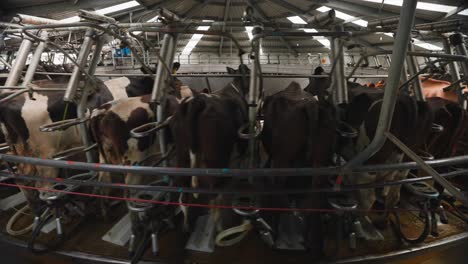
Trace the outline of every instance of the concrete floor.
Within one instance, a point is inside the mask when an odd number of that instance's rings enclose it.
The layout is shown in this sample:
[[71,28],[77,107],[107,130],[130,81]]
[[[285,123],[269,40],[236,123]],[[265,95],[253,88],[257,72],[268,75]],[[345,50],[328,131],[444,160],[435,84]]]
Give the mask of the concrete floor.
[[[38,256],[33,255],[26,250],[26,249],[11,245],[0,241],[0,251],[2,255],[0,263],[5,264],[97,264],[99,263],[73,259],[69,257],[57,256],[52,255]],[[441,251],[435,251],[425,255],[403,261],[395,262],[384,262],[386,263],[409,264],[466,264],[468,260],[468,240],[466,242],[452,248]]]

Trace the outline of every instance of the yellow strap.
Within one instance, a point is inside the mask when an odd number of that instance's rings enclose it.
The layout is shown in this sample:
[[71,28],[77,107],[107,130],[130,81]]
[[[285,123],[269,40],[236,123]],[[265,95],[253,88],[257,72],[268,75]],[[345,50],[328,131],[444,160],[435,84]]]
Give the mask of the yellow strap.
[[[216,245],[222,247],[231,246],[240,242],[248,233],[252,228],[252,225],[249,220],[244,220],[244,221],[241,225],[230,228],[223,231],[219,233],[216,237],[215,241]],[[224,240],[224,238],[231,236],[239,233],[239,235],[238,235],[233,238],[229,240]]]

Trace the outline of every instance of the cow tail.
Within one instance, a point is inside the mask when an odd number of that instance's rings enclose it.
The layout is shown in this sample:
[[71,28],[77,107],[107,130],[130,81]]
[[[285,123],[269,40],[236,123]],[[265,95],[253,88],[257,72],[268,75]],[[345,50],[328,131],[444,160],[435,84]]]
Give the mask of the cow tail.
[[446,105],[447,110],[450,112],[453,118],[453,122],[451,122],[453,125],[453,133],[450,139],[449,144],[449,152],[445,154],[447,155],[445,156],[452,156],[455,154],[458,141],[463,137],[466,127],[467,119],[466,121],[467,116],[464,111],[459,105],[450,103]]
[[202,96],[195,96],[191,101],[187,102],[186,117],[185,121],[187,122],[188,126],[188,130],[190,134],[189,139],[189,145],[192,152],[197,153],[199,152],[199,140],[200,134],[199,136],[198,118],[200,113],[204,110],[206,106],[206,102]]
[[100,135],[99,129],[102,118],[103,120],[104,114],[100,113],[96,115],[92,115],[90,121],[90,128],[92,140],[97,143],[99,154],[103,157],[105,162],[108,163],[108,160],[105,154],[106,154],[103,148]]

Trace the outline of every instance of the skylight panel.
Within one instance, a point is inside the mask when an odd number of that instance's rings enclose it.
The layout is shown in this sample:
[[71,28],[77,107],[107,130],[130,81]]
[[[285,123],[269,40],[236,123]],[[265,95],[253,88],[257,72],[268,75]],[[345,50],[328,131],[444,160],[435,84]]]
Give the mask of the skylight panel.
[[[116,5],[115,5],[105,8],[96,10],[95,12],[99,14],[104,15],[116,12],[134,7],[139,6],[139,3],[136,1],[131,1]],[[80,18],[78,16],[75,16],[64,19],[58,21],[65,23],[70,23],[79,22]]]
[[[416,39],[414,39],[414,45],[420,47],[424,49],[435,51],[439,51],[443,49],[443,48],[433,44]],[[391,33],[384,33],[384,35],[388,36],[393,38],[393,34]]]
[[[187,44],[184,48],[181,54],[184,55],[189,55],[196,46],[200,40],[201,40],[204,35],[205,34],[193,34],[191,38]],[[208,31],[210,27],[211,26],[200,26],[196,28],[198,29],[196,30],[204,31]]]
[[300,17],[298,16],[290,16],[292,17],[288,17],[286,18],[292,22],[292,23],[297,24],[307,24],[307,22]]
[[139,6],[139,3],[136,1],[130,1],[120,4],[116,5],[101,9],[94,11],[97,13],[103,15],[116,12],[134,7]]
[[[354,24],[358,25],[362,27],[367,27],[368,22],[366,21],[345,13],[340,11],[335,10],[335,13],[336,17],[345,21],[349,21]],[[321,6],[321,7],[316,10],[323,13],[330,11],[332,9],[324,6]]]
[[[318,36],[314,37],[314,39],[321,43],[321,44],[327,48],[330,48],[330,41],[326,38],[322,36]],[[319,32],[315,29],[311,28],[304,28],[302,30],[308,33],[314,33]]]
[[[431,3],[423,2],[418,2],[417,5],[417,9],[430,11],[448,13],[452,11],[458,7],[455,6],[444,5]],[[396,6],[400,6],[401,7],[403,3],[403,0],[385,0],[384,3],[385,4]],[[362,1],[371,2],[381,4],[383,0],[359,0]]]
[[468,16],[468,9],[466,9],[462,11],[457,14],[460,15]]

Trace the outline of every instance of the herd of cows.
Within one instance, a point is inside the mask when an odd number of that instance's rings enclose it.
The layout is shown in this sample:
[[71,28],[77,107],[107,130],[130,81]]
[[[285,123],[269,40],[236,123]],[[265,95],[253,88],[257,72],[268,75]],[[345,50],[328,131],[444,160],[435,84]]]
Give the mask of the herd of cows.
[[[263,120],[263,128],[259,138],[261,159],[258,166],[274,168],[295,168],[335,166],[341,161],[349,160],[366,147],[374,136],[382,103],[383,89],[366,87],[356,83],[348,83],[349,104],[334,105],[324,92],[330,82],[327,78],[312,78],[309,86],[304,90],[295,81],[280,92],[264,98],[260,115]],[[248,141],[239,136],[239,129],[248,122],[248,108],[249,78],[236,77],[225,87],[220,87],[210,94],[201,91],[195,87],[188,87],[176,79],[168,83],[170,88],[160,100],[164,118],[168,120],[165,135],[170,150],[169,165],[173,167],[216,168],[245,168],[247,163]],[[156,134],[138,138],[132,137],[130,131],[144,124],[156,121],[155,107],[149,100],[154,81],[152,77],[122,77],[105,81],[97,80],[97,87],[88,99],[89,118],[88,126],[90,134],[98,145],[100,163],[132,165],[149,164],[148,157],[161,158],[158,140]],[[457,102],[453,91],[443,92],[444,83],[427,79],[424,83],[427,100],[422,103],[406,92],[400,92],[391,125],[390,132],[416,152],[423,151],[431,154],[436,158],[446,158],[463,152],[458,143],[465,140],[468,114]],[[78,127],[71,127],[63,131],[41,132],[39,128],[46,124],[77,117],[76,104],[63,102],[63,92],[35,92],[31,96],[25,93],[0,104],[0,140],[6,141],[15,155],[45,158],[49,159],[59,152],[82,145]],[[325,193],[285,194],[262,199],[262,207],[289,207],[293,201],[298,208],[327,208]],[[371,209],[377,200],[383,201],[386,209],[394,208],[399,202],[401,185],[376,189],[365,189],[352,193],[362,209]],[[277,177],[257,180],[253,184],[260,188],[307,189],[323,187],[330,183],[324,177]],[[205,177],[174,177],[174,186],[220,189],[230,187],[241,187],[247,183],[231,178]],[[373,173],[363,173],[344,176],[344,184],[359,184],[383,182],[404,179],[409,175],[407,170]],[[405,155],[388,140],[380,150],[366,164],[395,163],[405,161]],[[218,204],[230,204],[232,197],[200,193],[194,195],[184,194],[179,200],[189,203]],[[19,164],[17,168],[19,174],[58,178],[64,173],[57,168]],[[128,184],[146,184],[158,179],[135,174],[117,175],[101,172],[100,181],[119,181]],[[311,247],[320,241],[320,214],[311,214],[307,237]],[[218,225],[224,229],[233,225],[231,210],[212,210]],[[63,76],[55,79],[34,81],[33,85],[40,87],[65,87],[69,78]],[[201,209],[184,208],[186,227],[192,227],[197,216],[204,213]],[[41,202],[35,190],[22,190],[26,195],[32,209],[39,209]],[[248,67],[240,64],[239,69],[228,68],[228,73],[249,73]],[[48,182],[25,182],[44,188],[50,187]],[[13,91],[1,90],[0,99],[9,95]],[[434,123],[442,126],[443,130],[433,129]],[[46,71],[58,71],[50,68]],[[351,131],[343,131],[344,127]]]

